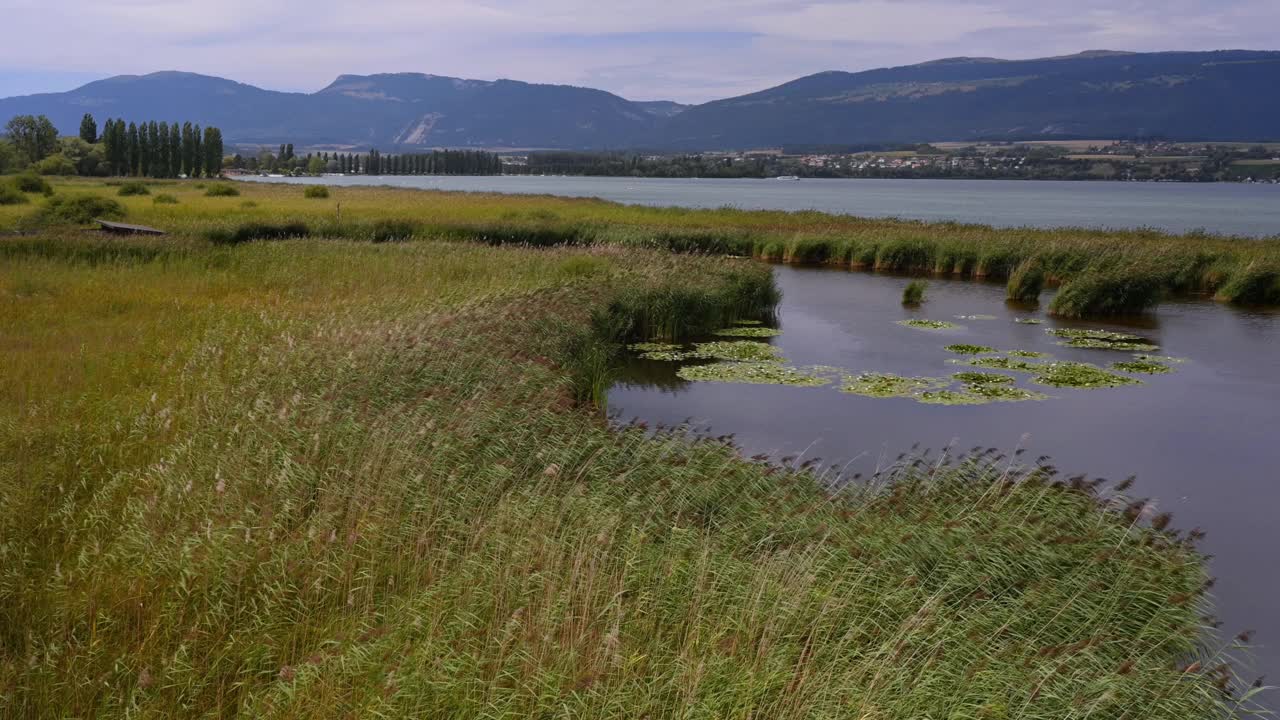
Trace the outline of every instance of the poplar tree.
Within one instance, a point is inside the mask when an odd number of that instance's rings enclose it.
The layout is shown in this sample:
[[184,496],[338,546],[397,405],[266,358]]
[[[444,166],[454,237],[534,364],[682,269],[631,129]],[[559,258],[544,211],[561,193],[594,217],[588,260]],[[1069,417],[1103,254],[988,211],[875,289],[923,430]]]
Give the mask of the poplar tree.
[[127,158],[127,174],[136,176],[138,173],[140,158],[139,149],[139,138],[137,128],[135,122],[130,122],[127,127],[127,145],[128,149]]
[[177,177],[181,172],[182,142],[180,127],[176,121],[170,124],[169,177]]
[[90,113],[85,113],[81,121],[79,135],[86,143],[94,144],[98,142],[98,129],[96,121]]
[[220,174],[222,166],[223,146],[220,129],[215,127],[206,127],[204,134],[204,164],[207,176],[214,177]]
[[183,123],[181,133],[181,168],[180,173],[186,174],[189,177],[194,177],[194,146],[192,134],[192,124],[188,121]]
[[204,163],[203,146],[200,127],[198,124],[193,126],[192,141],[193,147],[192,152],[194,173],[193,177],[203,177]]

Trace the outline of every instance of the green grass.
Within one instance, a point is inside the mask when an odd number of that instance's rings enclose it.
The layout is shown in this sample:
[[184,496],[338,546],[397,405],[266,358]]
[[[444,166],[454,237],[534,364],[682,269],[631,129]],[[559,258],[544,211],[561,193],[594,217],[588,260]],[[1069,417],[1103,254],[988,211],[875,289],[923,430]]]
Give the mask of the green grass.
[[904,288],[902,295],[902,305],[914,306],[923,303],[927,286],[927,282],[917,280],[909,282]]
[[[1101,500],[1091,488],[988,456],[902,464],[873,483],[830,489],[811,472],[743,460],[731,446],[636,428],[613,429],[591,408],[623,343],[687,339],[746,320],[764,320],[778,300],[766,267],[743,260],[685,256],[640,247],[530,248],[430,240],[378,244],[323,236],[215,244],[209,231],[254,222],[322,227],[327,218],[284,211],[274,188],[248,189],[261,207],[239,213],[178,183],[176,207],[121,197],[129,217],[175,231],[163,239],[107,239],[68,229],[0,240],[0,705],[6,717],[310,717],[587,718],[1220,717],[1231,704],[1217,689],[1219,651],[1199,619],[1209,611],[1203,560],[1187,541],[1135,522],[1126,502]],[[776,363],[697,366],[759,369],[760,381],[809,381]],[[344,192],[344,221],[375,223],[366,195]]]

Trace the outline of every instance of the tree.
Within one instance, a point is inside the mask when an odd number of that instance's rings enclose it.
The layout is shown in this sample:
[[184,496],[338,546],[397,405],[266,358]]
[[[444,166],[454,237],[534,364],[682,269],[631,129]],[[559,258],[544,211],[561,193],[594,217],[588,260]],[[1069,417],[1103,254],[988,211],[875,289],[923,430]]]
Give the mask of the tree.
[[327,163],[319,155],[313,155],[309,161],[307,169],[310,174],[317,175],[321,174],[325,172]]
[[133,121],[128,124],[126,144],[127,144],[127,174],[131,175],[135,175],[139,174],[140,155],[139,137],[136,125]]
[[194,166],[195,150],[193,138],[192,124],[189,122],[184,122],[182,126],[181,135],[181,168],[180,173],[186,174],[189,177],[194,177]]
[[90,144],[95,144],[98,140],[98,130],[96,121],[90,113],[85,113],[81,121],[79,135],[81,139]]
[[36,163],[55,151],[58,136],[56,128],[46,116],[19,115],[9,120],[5,127],[6,132],[18,153],[29,163]]
[[181,167],[181,163],[183,146],[181,132],[178,124],[176,121],[170,124],[170,138],[169,165],[168,176],[176,178],[182,172]]
[[215,127],[205,127],[203,147],[204,153],[204,165],[206,173],[209,177],[217,176],[221,172],[223,160],[223,146],[220,129]]

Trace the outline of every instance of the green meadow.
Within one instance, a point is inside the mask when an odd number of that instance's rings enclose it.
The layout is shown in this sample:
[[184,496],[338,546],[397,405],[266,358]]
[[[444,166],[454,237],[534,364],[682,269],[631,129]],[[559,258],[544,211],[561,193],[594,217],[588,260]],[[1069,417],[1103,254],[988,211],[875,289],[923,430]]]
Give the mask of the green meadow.
[[[611,374],[627,344],[663,342],[654,351],[767,319],[779,299],[767,265],[728,254],[831,261],[801,252],[818,244],[877,249],[873,265],[990,275],[1037,252],[1066,290],[1070,279],[1051,258],[1079,253],[1131,260],[1203,257],[1196,282],[1221,272],[1217,290],[1276,261],[1275,243],[934,226],[800,214],[631,208],[594,201],[342,188],[311,198],[298,186],[236,184],[239,195],[218,194],[213,183],[155,183],[144,193],[101,183],[59,182],[52,197],[94,196],[119,202],[123,219],[170,230],[165,238],[108,238],[51,214],[42,195],[0,209],[0,225],[26,233],[0,237],[0,712],[4,717],[861,718],[1217,718],[1239,714],[1244,693],[1229,665],[1235,649],[1208,629],[1209,585],[1196,543],[1118,492],[1057,476],[1051,467],[993,452],[908,458],[872,481],[834,486],[822,468],[745,460],[727,443],[610,424],[601,415]],[[741,352],[730,338],[701,348],[710,357]]]

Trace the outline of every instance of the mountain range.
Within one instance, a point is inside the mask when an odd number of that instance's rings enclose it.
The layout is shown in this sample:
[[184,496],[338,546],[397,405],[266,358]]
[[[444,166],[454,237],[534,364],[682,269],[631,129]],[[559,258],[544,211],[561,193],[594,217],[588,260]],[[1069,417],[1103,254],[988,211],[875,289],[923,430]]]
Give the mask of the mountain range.
[[691,106],[665,101],[637,102],[597,89],[506,80],[481,81],[414,73],[341,76],[316,93],[278,92],[220,78],[174,71],[107,78],[70,91],[0,99],[0,123],[17,114],[46,114],[63,133],[75,133],[84,112],[130,120],[187,120],[220,127],[228,143],[259,144],[293,143],[299,146],[402,151],[436,147],[599,149],[639,148],[693,150],[739,149],[796,145],[861,145],[956,140],[1005,140],[1157,137],[1178,140],[1249,141],[1280,140],[1280,51],[1232,51],[1137,53],[1094,51],[1063,57],[1026,60],[951,58],[914,65],[857,72],[821,72],[755,93]]

